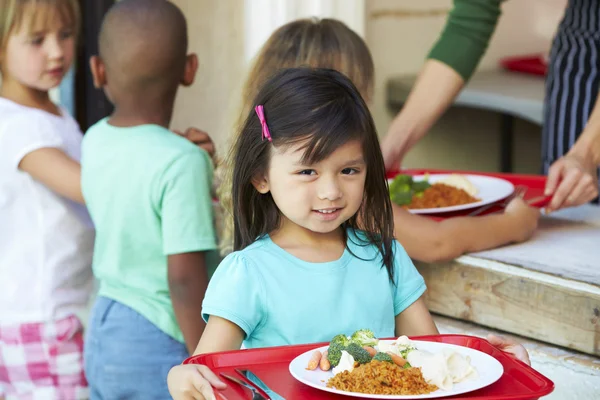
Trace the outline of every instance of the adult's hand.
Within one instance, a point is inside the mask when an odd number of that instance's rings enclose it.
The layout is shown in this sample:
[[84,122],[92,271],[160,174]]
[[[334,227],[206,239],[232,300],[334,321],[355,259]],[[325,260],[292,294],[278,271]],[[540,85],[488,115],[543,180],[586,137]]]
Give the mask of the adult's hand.
[[402,116],[399,115],[395,118],[381,144],[381,148],[384,160],[386,172],[387,171],[400,168],[403,158],[410,149],[418,140],[418,138],[411,140],[411,136],[408,130],[405,129],[402,120]]
[[551,202],[546,208],[548,212],[556,211],[561,208],[575,206],[584,204],[592,200],[598,196],[598,186],[597,165],[590,160],[588,160],[571,153],[569,153],[553,163],[549,170],[545,193],[547,195],[553,195]]
[[460,74],[447,65],[434,59],[426,61],[401,111],[395,118],[382,142],[382,149],[386,170],[399,168],[406,153],[428,132],[431,127],[453,102],[465,83]]

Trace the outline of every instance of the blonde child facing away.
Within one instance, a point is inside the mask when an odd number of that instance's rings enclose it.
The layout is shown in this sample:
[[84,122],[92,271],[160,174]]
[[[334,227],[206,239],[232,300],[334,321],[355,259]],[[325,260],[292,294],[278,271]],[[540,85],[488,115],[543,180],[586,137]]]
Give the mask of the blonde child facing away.
[[0,0],[0,211],[0,398],[83,399],[89,395],[83,368],[83,327],[77,315],[86,309],[92,288],[91,267],[94,229],[82,203],[79,162],[82,135],[77,124],[69,114],[50,100],[49,90],[58,87],[73,61],[80,16],[77,0]]
[[[249,348],[327,341],[340,332],[348,334],[361,327],[370,327],[378,337],[437,334],[437,328],[423,301],[425,283],[401,245],[393,239],[393,220],[382,155],[372,117],[360,94],[349,79],[337,71],[328,69],[293,68],[280,70],[263,85],[253,102],[255,109],[250,112],[240,130],[233,152],[234,251],[219,266],[208,287],[201,311],[208,324],[194,354]],[[213,388],[222,389],[226,386],[204,365],[179,365],[169,372],[169,390],[174,399],[215,399]],[[515,353],[523,347],[510,349]]]
[[[306,66],[336,69],[351,79],[367,102],[372,96],[374,80],[373,60],[365,42],[354,32],[337,19],[299,19],[282,26],[271,35],[258,54],[250,70],[242,96],[242,116],[246,115],[258,90],[270,76],[280,68]],[[478,217],[460,217],[437,222],[426,217],[415,215],[399,206],[392,204],[395,227],[394,233],[411,258],[421,261],[432,262],[454,258],[466,253],[497,247],[508,243],[524,241],[531,237],[537,226],[539,210],[528,206],[520,199],[515,199],[508,206],[503,214]],[[223,254],[227,254],[232,249],[233,216],[231,194],[232,165],[228,165],[226,160],[224,165],[223,182],[218,193],[224,212],[224,229],[222,233],[221,248]]]

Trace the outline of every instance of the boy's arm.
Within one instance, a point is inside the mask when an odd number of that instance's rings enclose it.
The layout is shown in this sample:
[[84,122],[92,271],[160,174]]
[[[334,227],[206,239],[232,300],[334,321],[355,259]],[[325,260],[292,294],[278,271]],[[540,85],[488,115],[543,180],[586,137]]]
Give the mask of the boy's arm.
[[82,204],[85,202],[81,191],[81,168],[79,163],[71,158],[61,150],[57,148],[46,147],[35,150],[27,154],[23,157],[18,165],[19,169],[27,173],[41,183],[60,195]]
[[190,146],[190,150],[178,156],[164,172],[158,184],[155,201],[161,213],[163,252],[167,257],[167,278],[175,317],[183,334],[188,351],[192,354],[201,336],[205,325],[202,319],[201,309],[208,283],[208,277],[205,256],[206,252],[216,248],[212,209],[212,202],[210,194],[212,170],[211,161],[205,152]]
[[503,214],[475,217],[456,217],[437,222],[429,218],[413,214],[398,206],[394,205],[395,236],[411,258],[425,262],[435,262],[452,259],[460,256],[465,253],[479,251],[500,246],[508,243],[522,241],[528,239],[536,229],[539,216],[539,210],[529,207],[520,199],[515,199],[507,207]]
[[176,318],[184,337],[185,343],[188,350],[189,354],[193,353],[200,340],[206,324],[204,322],[201,315],[202,304],[208,284],[208,277],[204,252],[190,252],[192,253],[177,254],[168,256],[168,282],[173,306]]

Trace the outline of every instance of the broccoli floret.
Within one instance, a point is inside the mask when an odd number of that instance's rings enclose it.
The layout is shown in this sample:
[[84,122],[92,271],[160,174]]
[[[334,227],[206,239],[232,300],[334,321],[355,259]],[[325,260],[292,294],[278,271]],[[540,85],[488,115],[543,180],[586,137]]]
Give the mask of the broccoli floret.
[[412,201],[413,195],[411,191],[410,190],[408,191],[393,191],[395,192],[390,191],[390,198],[393,203],[402,206],[410,204]]
[[362,329],[353,333],[351,337],[351,342],[358,344],[362,347],[363,346],[369,346],[373,347],[373,346],[377,345],[378,341],[373,331],[366,329]]
[[350,345],[350,341],[347,336],[343,334],[339,334],[339,335],[334,336],[330,342],[330,346],[333,345],[338,344],[344,347],[346,347],[349,343]]
[[345,346],[344,346],[339,343],[330,344],[330,345],[328,349],[327,358],[331,365],[331,367],[335,367],[339,364],[343,350],[345,350]]
[[416,349],[417,348],[411,345],[406,345],[402,347],[399,350],[401,357],[405,359],[406,360],[409,352]]
[[372,358],[369,353],[363,347],[356,343],[350,343],[345,349],[354,359],[354,360],[360,364],[365,364],[370,362]]
[[405,369],[412,368],[412,367],[408,361],[404,364],[403,368]]
[[391,201],[399,205],[405,205],[409,204],[412,200],[412,177],[408,175],[398,175],[392,182],[389,186],[389,192],[391,197]]
[[422,181],[417,181],[413,182],[412,188],[416,194],[419,194],[425,191],[425,190],[431,186],[431,185],[428,181],[424,180]]
[[378,352],[377,352],[373,358],[373,360],[383,361],[393,363],[393,361],[390,355],[386,353]]
[[343,334],[335,335],[330,342],[328,352],[328,359],[332,367],[334,367],[338,365],[340,361],[341,355],[342,350],[345,350],[347,346],[350,342],[349,338]]
[[403,174],[398,174],[393,180],[391,184],[390,183],[390,187],[408,185],[409,188],[412,185],[413,181],[413,177],[409,175]]

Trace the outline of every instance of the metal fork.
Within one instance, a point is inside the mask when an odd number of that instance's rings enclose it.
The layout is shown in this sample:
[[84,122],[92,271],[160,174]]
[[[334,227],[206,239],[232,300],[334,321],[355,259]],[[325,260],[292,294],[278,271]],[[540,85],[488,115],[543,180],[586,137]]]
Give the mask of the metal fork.
[[475,216],[481,214],[489,209],[494,207],[499,206],[503,208],[507,206],[513,199],[518,197],[523,199],[527,191],[527,186],[521,185],[517,185],[513,193],[501,202],[499,203],[492,203],[482,207],[468,214],[467,216]]
[[257,391],[254,387],[239,379],[235,377],[228,375],[224,373],[220,373],[220,376],[236,383],[248,389],[252,392],[252,400],[267,400],[267,398],[265,397]]

